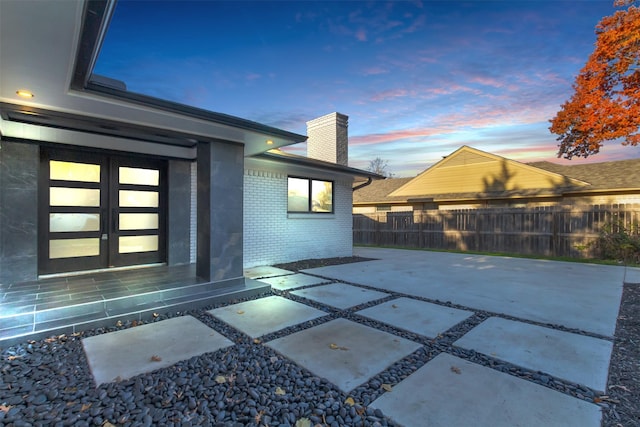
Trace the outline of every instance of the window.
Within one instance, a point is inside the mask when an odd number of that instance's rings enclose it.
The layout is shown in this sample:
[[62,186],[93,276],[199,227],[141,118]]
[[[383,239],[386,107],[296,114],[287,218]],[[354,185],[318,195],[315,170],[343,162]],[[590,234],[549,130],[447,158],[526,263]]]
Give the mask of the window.
[[303,178],[288,177],[288,212],[302,213],[306,212],[317,213],[333,213],[333,182]]

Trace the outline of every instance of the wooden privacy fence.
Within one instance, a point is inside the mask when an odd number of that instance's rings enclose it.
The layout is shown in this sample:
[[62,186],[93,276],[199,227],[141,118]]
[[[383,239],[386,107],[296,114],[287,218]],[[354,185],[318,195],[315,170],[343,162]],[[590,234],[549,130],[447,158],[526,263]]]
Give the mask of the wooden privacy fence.
[[353,230],[354,244],[401,247],[498,252],[551,256],[563,256],[580,258],[597,256],[597,248],[592,243],[596,242],[603,225],[620,221],[627,226],[640,223],[640,204],[594,205],[576,207],[497,208],[448,210],[430,210],[407,212],[381,212],[353,215]]

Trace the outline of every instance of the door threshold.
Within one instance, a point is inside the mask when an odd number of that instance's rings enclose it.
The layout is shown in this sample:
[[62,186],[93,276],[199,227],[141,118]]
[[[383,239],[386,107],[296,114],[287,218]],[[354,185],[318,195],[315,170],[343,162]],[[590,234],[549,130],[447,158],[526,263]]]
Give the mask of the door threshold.
[[165,263],[152,263],[148,264],[144,264],[127,266],[115,267],[87,270],[66,272],[49,274],[41,275],[38,276],[38,280],[44,279],[68,277],[99,273],[107,272],[111,272],[131,270],[154,267],[164,266],[168,265]]

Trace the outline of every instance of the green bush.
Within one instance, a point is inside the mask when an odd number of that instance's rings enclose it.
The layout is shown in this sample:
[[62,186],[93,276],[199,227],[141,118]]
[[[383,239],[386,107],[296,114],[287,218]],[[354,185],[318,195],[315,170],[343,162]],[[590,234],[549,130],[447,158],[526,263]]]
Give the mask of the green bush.
[[605,223],[601,228],[596,246],[602,259],[611,259],[624,262],[626,264],[640,264],[640,226],[636,220],[631,224],[627,225],[621,220],[615,220]]

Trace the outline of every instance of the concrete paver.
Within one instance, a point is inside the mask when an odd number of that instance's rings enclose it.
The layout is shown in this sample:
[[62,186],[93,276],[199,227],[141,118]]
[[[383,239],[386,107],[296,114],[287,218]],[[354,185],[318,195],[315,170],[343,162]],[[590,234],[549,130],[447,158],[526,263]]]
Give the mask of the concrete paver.
[[402,297],[371,307],[358,311],[357,314],[421,335],[433,338],[449,329],[472,315],[474,312],[447,307],[418,300]]
[[326,379],[345,392],[349,392],[390,365],[420,348],[420,344],[344,319],[336,319],[326,323],[265,343],[270,347],[318,376]]
[[434,427],[445,426],[540,427],[600,427],[600,409],[597,405],[586,402],[516,377],[487,368],[442,352],[421,368],[372,403],[371,407],[380,409],[395,422],[405,426],[427,426]]
[[314,287],[291,292],[292,294],[341,309],[344,309],[368,302],[387,297],[389,294],[340,283],[332,284]]
[[305,271],[335,279],[442,301],[449,301],[467,307],[505,314],[543,323],[557,324],[611,337],[614,333],[621,296],[624,267],[478,255],[376,248],[355,248],[356,255],[373,258],[378,260],[310,269]]
[[624,282],[630,284],[640,284],[640,268],[626,267],[625,270],[624,278]]
[[297,302],[278,296],[272,296],[209,310],[208,313],[252,337],[256,338],[275,331],[327,315],[327,313]]
[[[356,254],[379,260],[308,270],[326,277],[376,287],[378,291],[341,283],[322,285],[326,280],[306,274],[294,274],[285,270],[259,268],[252,272],[277,289],[287,290],[305,286],[313,287],[294,290],[291,294],[341,309],[388,297],[391,292],[456,303],[470,309],[460,310],[407,297],[395,298],[361,310],[357,314],[421,335],[434,338],[481,309],[547,324],[560,325],[606,336],[614,334],[623,282],[640,282],[640,269],[459,254],[357,247]],[[371,404],[400,425],[411,426],[479,425],[484,426],[600,426],[601,415],[599,406],[519,378],[445,353],[441,353]],[[612,346],[611,341],[492,316],[472,329],[454,343],[458,347],[473,350],[504,361],[603,391],[605,387]],[[340,318],[264,343],[347,393],[419,348],[420,344],[356,322]],[[231,341],[188,315],[125,330],[82,339],[93,375],[98,384],[151,371],[197,355],[233,345]],[[277,295],[214,309],[209,313],[254,338],[327,315],[324,311]]]
[[330,280],[303,274],[294,274],[285,276],[265,278],[259,280],[265,282],[271,285],[273,289],[284,290],[292,289],[307,286],[315,285],[329,282]]
[[605,390],[610,359],[613,345],[610,341],[499,318],[493,317],[485,320],[453,344],[463,348],[472,349],[490,356],[536,371],[542,371],[557,377],[601,391]]
[[250,268],[244,270],[244,276],[251,279],[256,279],[270,277],[286,275],[291,275],[295,272],[270,266],[259,266]]
[[182,316],[114,332],[83,338],[82,342],[92,374],[97,385],[114,381],[118,378],[125,379],[172,365],[182,360],[186,360],[192,357],[234,345],[231,341],[191,316]]

